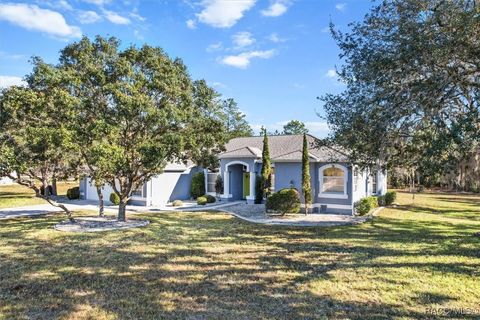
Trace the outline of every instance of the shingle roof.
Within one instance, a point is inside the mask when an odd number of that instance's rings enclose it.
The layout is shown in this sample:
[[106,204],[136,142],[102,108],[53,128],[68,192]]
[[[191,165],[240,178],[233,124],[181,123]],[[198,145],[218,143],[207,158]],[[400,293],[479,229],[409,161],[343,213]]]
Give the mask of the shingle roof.
[[[270,156],[273,161],[301,161],[303,144],[303,135],[276,135],[274,136],[268,136]],[[227,143],[225,152],[220,154],[218,158],[233,158],[237,157],[260,158],[263,148],[263,136],[257,136],[255,137],[248,137],[234,138]],[[336,148],[324,146],[320,147],[316,147],[317,138],[311,135],[307,135],[307,141],[309,145],[309,154],[312,160],[321,162],[348,161],[347,155]]]

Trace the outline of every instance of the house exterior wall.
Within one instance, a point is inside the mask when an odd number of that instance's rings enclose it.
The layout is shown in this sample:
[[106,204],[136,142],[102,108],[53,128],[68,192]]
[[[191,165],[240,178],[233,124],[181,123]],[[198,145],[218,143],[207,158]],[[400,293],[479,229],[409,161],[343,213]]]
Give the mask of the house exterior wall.
[[237,200],[241,200],[243,197],[243,166],[240,164],[237,164],[229,166],[229,187],[230,193],[232,196],[232,200],[236,201]]
[[202,170],[198,167],[193,167],[182,172],[180,171],[167,171],[152,178],[147,184],[147,203],[152,206],[160,206],[175,200],[187,200],[191,198],[190,191],[192,178],[194,174]]
[[8,177],[0,177],[0,185],[9,185],[13,184],[13,181]]
[[[193,175],[201,170],[198,166],[184,171],[167,171],[154,177],[143,186],[143,196],[132,196],[129,202],[130,205],[149,206],[162,206],[174,200],[186,200],[191,198],[190,191],[191,182]],[[98,201],[98,196],[95,186],[91,183],[91,179],[87,177],[80,180],[80,197],[83,199]],[[107,184],[102,189],[102,193],[107,204],[110,204],[109,199],[110,195],[113,191],[113,188]]]
[[243,196],[243,171],[242,166],[246,166],[246,172],[250,172],[251,176],[250,181],[250,194],[246,201],[253,204],[254,194],[254,190],[256,175],[260,174],[260,167],[254,158],[224,158],[220,160],[220,173],[223,179],[224,185],[224,194],[220,195],[223,201],[233,201],[241,199]]

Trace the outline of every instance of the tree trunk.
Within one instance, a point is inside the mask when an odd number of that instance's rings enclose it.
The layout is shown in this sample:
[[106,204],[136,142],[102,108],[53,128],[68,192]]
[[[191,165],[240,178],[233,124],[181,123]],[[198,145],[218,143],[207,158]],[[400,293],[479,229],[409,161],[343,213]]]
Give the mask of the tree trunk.
[[57,190],[57,180],[55,176],[52,179],[52,194],[53,196],[57,196],[58,195]]
[[118,215],[117,220],[120,221],[125,222],[126,220],[126,208],[127,200],[121,198],[120,201],[118,211]]
[[103,197],[102,188],[97,186],[96,188],[98,197],[99,205],[99,216],[102,217],[104,216],[104,201]]
[[66,214],[70,222],[74,223],[76,222],[72,215],[71,211],[64,205],[60,203],[58,203],[54,201],[48,197],[43,196],[39,196],[48,202],[50,204],[55,207],[61,208]]

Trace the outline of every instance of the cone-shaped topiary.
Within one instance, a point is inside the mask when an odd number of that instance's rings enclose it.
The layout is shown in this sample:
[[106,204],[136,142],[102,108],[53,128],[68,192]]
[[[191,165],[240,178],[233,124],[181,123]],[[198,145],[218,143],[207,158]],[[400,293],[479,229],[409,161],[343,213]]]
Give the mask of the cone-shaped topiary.
[[270,194],[271,182],[271,176],[272,172],[271,163],[269,152],[269,148],[267,132],[265,128],[262,128],[263,133],[264,137],[263,139],[262,162],[261,175],[263,183],[263,196],[265,197],[269,195]]
[[311,185],[310,181],[309,164],[308,144],[307,141],[306,134],[303,134],[303,139],[302,162],[302,190],[304,198],[305,210],[305,214],[307,214],[310,206],[312,202]]

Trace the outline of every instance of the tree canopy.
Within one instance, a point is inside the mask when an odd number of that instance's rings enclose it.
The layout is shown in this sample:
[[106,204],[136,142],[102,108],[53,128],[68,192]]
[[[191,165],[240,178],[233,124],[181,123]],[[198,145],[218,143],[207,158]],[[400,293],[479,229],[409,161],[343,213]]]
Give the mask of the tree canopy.
[[78,166],[78,147],[75,143],[74,135],[69,125],[71,107],[75,102],[75,98],[60,86],[62,78],[57,69],[45,63],[39,58],[33,58],[34,71],[27,77],[27,85],[23,87],[15,86],[3,90],[0,97],[0,176],[7,176],[20,184],[30,188],[34,191],[36,196],[44,199],[53,205],[62,208],[67,214],[69,219],[73,221],[70,211],[64,206],[54,201],[48,187],[54,178],[72,175]]
[[480,35],[479,9],[475,2],[466,0],[442,1],[424,1],[403,0],[399,1],[385,1],[373,8],[362,21],[350,24],[350,31],[343,33],[331,26],[333,36],[340,48],[344,63],[338,70],[339,77],[347,88],[339,94],[327,94],[322,97],[327,119],[332,129],[331,140],[349,149],[352,160],[364,165],[371,165],[379,160],[382,166],[401,166],[415,169],[421,166],[432,171],[448,171],[456,161],[468,155],[477,148],[479,139]]
[[72,168],[91,177],[98,191],[107,182],[120,198],[118,220],[125,221],[125,207],[133,191],[140,187],[154,176],[161,173],[168,162],[192,162],[209,167],[216,159],[216,154],[222,151],[226,142],[231,136],[250,134],[251,130],[232,99],[223,102],[217,92],[208,86],[204,80],[193,81],[181,59],[172,59],[160,48],[147,45],[121,48],[119,39],[98,37],[92,40],[84,36],[80,41],[69,44],[61,52],[59,63],[55,65],[44,64],[40,59],[34,59],[34,72],[28,78],[28,88],[14,87],[3,92],[0,99],[0,124],[1,130],[0,175],[9,175],[14,171],[18,182],[29,173],[27,184],[39,195],[40,189],[30,181],[39,180],[45,188],[55,174],[66,173],[67,168]]
[[287,123],[287,124],[283,126],[283,130],[282,134],[287,135],[302,135],[308,133],[309,131],[306,127],[304,123],[298,120],[292,120]]

